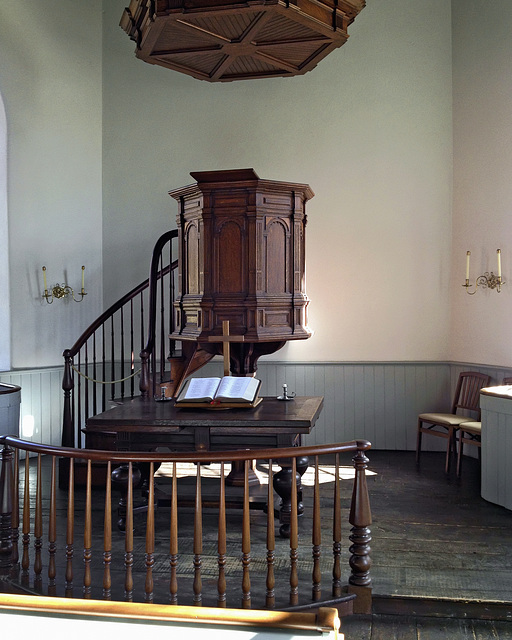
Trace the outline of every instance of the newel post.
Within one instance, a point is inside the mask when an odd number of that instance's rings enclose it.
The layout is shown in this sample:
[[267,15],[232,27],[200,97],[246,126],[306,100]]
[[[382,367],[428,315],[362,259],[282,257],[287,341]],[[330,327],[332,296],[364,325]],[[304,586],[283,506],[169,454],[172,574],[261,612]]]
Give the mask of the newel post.
[[141,366],[141,370],[139,386],[142,398],[147,399],[149,395],[150,378],[149,373],[149,352],[144,349],[140,352]]
[[13,498],[13,471],[12,466],[13,450],[6,445],[4,445],[1,456],[0,487],[0,572],[4,573],[6,569],[10,570],[13,565],[13,543],[12,520]]
[[[72,394],[74,387],[74,381],[72,372],[73,357],[69,349],[63,352],[64,362],[64,370],[62,384],[62,388],[64,392],[63,421],[61,443],[63,447],[75,448],[75,441],[72,406]],[[68,483],[69,465],[69,458],[59,458],[59,488],[67,488]]]
[[366,456],[364,449],[368,448],[369,443],[362,441],[357,442],[358,450],[353,459],[355,474],[349,520],[352,526],[349,538],[352,543],[349,549],[351,556],[349,562],[352,571],[349,580],[349,593],[356,593],[358,597],[354,603],[354,613],[371,613],[371,578],[370,574],[371,562],[370,552],[371,532],[369,527],[372,522],[369,498],[365,473],[369,460]]
[[72,408],[71,397],[74,386],[74,382],[72,374],[72,362],[73,358],[70,351],[66,350],[63,354],[64,360],[64,370],[62,384],[62,388],[64,393],[63,423],[61,445],[64,447],[75,447],[74,436],[74,430],[72,414]]

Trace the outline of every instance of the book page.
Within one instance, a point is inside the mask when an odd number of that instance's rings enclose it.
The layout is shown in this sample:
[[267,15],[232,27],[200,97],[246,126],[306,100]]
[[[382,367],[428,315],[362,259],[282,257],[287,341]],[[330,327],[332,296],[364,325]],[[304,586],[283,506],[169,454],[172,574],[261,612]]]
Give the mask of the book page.
[[220,379],[215,377],[213,378],[192,378],[189,382],[184,394],[180,394],[180,400],[189,401],[212,400],[219,385]]
[[251,377],[240,377],[231,376],[222,378],[215,396],[216,399],[220,400],[243,401],[252,402],[259,385],[259,380]]

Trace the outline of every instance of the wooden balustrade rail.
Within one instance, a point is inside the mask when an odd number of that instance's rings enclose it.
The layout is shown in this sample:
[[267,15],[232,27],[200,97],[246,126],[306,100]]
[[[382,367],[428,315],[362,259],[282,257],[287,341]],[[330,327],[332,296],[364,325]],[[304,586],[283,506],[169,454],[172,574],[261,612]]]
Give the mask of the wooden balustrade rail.
[[[57,447],[27,442],[11,436],[0,436],[1,452],[0,489],[0,585],[4,591],[13,588],[60,596],[75,597],[78,580],[81,598],[155,602],[204,606],[301,610],[335,605],[342,611],[368,612],[371,603],[370,510],[366,479],[368,441],[274,449],[199,453],[117,452]],[[276,539],[274,532],[274,487],[277,465],[293,474],[289,540]],[[233,461],[242,462],[245,470],[240,509],[233,512],[233,498],[228,499],[223,467]],[[253,460],[263,468],[268,481],[264,513],[252,511],[249,470]],[[111,525],[115,514],[112,481],[124,474],[126,482],[125,505],[126,531],[124,535]],[[185,488],[178,476],[183,464],[195,465],[191,507],[179,505]],[[221,463],[215,486],[217,511],[207,510],[206,489],[211,483],[204,475],[214,463]],[[155,469],[167,468],[166,486],[170,491],[169,509],[160,508]],[[353,468],[353,482],[349,492],[342,487],[340,456],[350,454]],[[79,459],[87,462],[86,491],[74,491],[74,461]],[[139,466],[149,464],[149,485],[143,489],[143,518],[137,506]],[[58,458],[69,458],[68,490],[58,489],[56,467]],[[104,488],[92,488],[93,462],[107,462]],[[312,481],[306,488],[296,460],[309,457]],[[83,550],[78,551],[75,532],[79,527],[83,532]],[[343,577],[343,562],[347,559],[350,570],[347,582]],[[344,535],[352,543],[344,550]],[[258,549],[256,556],[250,552],[252,543]],[[82,577],[77,580],[79,560]],[[45,554],[44,531],[47,539]]]

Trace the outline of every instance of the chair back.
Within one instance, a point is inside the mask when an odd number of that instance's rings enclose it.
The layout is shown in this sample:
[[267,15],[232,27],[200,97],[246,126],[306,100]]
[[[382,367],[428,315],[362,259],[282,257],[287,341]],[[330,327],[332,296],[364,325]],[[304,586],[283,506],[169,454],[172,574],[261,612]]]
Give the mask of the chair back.
[[456,414],[458,410],[463,410],[475,412],[479,421],[481,412],[479,404],[480,389],[489,385],[491,379],[488,375],[477,372],[460,372],[452,407],[452,413]]

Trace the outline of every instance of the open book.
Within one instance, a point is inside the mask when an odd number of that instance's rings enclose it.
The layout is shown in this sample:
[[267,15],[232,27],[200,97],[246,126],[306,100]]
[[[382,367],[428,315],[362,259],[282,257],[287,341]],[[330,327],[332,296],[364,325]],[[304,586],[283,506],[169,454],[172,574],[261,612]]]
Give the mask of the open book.
[[204,403],[219,404],[242,403],[250,404],[255,402],[262,381],[252,377],[242,377],[226,376],[221,378],[216,377],[206,378],[192,378],[187,381],[176,399],[176,404],[189,404]]

